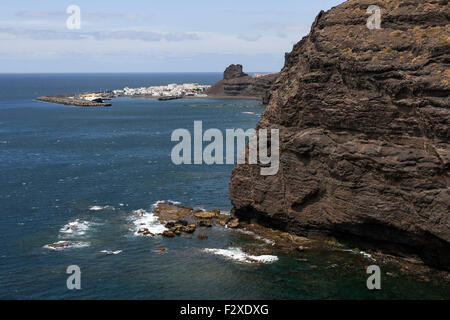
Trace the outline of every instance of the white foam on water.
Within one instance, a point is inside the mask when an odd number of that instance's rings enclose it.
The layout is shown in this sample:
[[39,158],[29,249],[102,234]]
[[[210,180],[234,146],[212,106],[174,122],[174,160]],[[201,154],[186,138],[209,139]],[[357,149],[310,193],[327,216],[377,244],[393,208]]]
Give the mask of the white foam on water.
[[138,209],[140,210],[133,211],[134,216],[133,221],[135,227],[134,229],[135,235],[143,236],[137,232],[141,229],[148,229],[148,231],[155,235],[161,235],[164,231],[168,230],[164,225],[159,222],[158,217],[153,214],[142,209]]
[[114,207],[107,205],[105,206],[92,206],[88,209],[91,211],[100,211],[106,209],[110,209],[114,210]]
[[255,115],[259,116],[259,114],[254,112],[241,112],[244,114]]
[[239,248],[229,248],[227,249],[203,249],[204,252],[210,253],[224,257],[231,260],[243,263],[250,263],[248,264],[257,263],[273,263],[279,260],[277,256],[269,255],[255,256],[247,254]]
[[103,207],[101,206],[92,206],[88,209],[91,211],[98,211],[103,210]]
[[176,201],[168,200],[159,200],[155,202],[152,206],[153,209],[157,207],[159,204],[166,203],[171,203],[175,205],[181,205],[181,203]]
[[350,252],[350,253],[362,255],[363,257],[367,259],[375,262],[376,260],[372,255],[364,251],[357,251],[349,249],[343,249],[342,251],[346,252]]
[[99,252],[109,255],[117,255],[123,252],[122,250],[112,251],[106,250],[104,250]]
[[81,221],[81,222],[77,219],[76,221],[70,222],[64,226],[60,229],[60,232],[65,234],[69,234],[73,236],[81,236],[86,234],[92,224],[93,223],[91,223],[87,221]]
[[255,238],[256,239],[261,241],[269,245],[273,246],[276,244],[275,241],[268,239],[258,235],[255,233],[251,231],[240,229],[236,229],[237,232],[244,234],[249,235]]
[[80,248],[89,247],[91,244],[88,242],[74,242],[69,245],[69,248]]

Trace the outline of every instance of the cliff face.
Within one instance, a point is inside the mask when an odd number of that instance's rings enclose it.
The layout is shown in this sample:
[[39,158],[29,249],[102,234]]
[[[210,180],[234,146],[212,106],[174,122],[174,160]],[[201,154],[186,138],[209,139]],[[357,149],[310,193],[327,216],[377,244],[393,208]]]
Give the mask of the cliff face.
[[207,94],[211,96],[246,97],[252,97],[264,99],[267,97],[268,93],[278,74],[272,74],[266,75],[256,78],[250,76],[243,72],[243,68],[242,65],[231,65],[225,70],[223,79],[214,85],[208,90]]
[[[280,169],[278,175],[265,177],[260,175],[258,166],[240,165],[234,169],[230,183],[230,196],[236,216],[242,219],[254,219],[263,224],[297,234],[310,236],[320,233],[353,240],[397,255],[418,256],[426,263],[450,271],[450,191],[449,184],[450,154],[449,141],[450,103],[449,99],[450,63],[450,6],[447,0],[400,0],[380,1],[351,0],[318,15],[309,35],[301,40],[286,57],[285,65],[270,93],[270,102],[259,123],[257,128],[280,128]],[[369,30],[366,25],[369,15],[366,11],[371,4],[381,7],[382,30]]]

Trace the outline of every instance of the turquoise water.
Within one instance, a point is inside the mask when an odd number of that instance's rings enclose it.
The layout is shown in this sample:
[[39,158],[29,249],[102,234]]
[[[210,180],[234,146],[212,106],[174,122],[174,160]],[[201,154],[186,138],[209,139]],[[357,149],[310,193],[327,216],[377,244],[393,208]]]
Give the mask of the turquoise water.
[[[434,279],[429,283],[423,283],[390,269],[396,276],[382,278],[382,290],[377,292],[367,291],[365,266],[373,263],[360,256],[345,252],[327,251],[288,255],[275,252],[278,261],[271,263],[244,263],[202,250],[239,248],[257,239],[231,230],[215,228],[207,231],[208,240],[186,239],[143,238],[135,235],[134,210],[143,209],[150,213],[156,200],[173,200],[187,206],[228,211],[232,208],[228,196],[228,181],[233,166],[176,166],[171,163],[170,154],[174,143],[170,141],[172,131],[179,128],[193,129],[194,120],[202,120],[204,129],[254,128],[262,109],[257,101],[243,100],[195,99],[160,102],[154,100],[122,98],[114,100],[111,108],[80,108],[56,105],[35,101],[36,96],[62,93],[187,82],[213,83],[222,77],[219,73],[202,74],[29,75],[0,75],[0,256],[0,298],[19,299],[340,299],[450,299],[450,286]],[[66,286],[66,267],[77,264],[82,270],[82,291],[69,291]],[[87,225],[84,231],[76,234],[65,234],[59,229],[76,220]],[[68,239],[77,245],[60,251],[47,250],[44,245]],[[116,255],[101,253],[105,251],[122,251]],[[167,248],[163,253],[156,252],[156,248]],[[307,258],[309,262],[298,262],[299,258]]]

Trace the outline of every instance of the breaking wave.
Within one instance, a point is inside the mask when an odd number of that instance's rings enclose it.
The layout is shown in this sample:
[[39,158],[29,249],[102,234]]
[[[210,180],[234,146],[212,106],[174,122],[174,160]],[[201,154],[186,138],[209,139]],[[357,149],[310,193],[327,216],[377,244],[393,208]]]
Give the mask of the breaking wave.
[[275,241],[268,239],[258,235],[255,233],[251,231],[240,229],[236,229],[237,232],[251,236],[258,240],[259,240],[269,245],[273,246],[276,244]]
[[123,252],[122,250],[112,251],[106,250],[104,250],[99,252],[103,253],[107,255],[117,255]]
[[344,249],[341,251],[348,252],[349,252],[353,254],[357,254],[362,256],[367,259],[375,262],[376,260],[372,255],[364,251],[357,251],[349,249]]
[[92,224],[93,223],[91,223],[87,221],[81,221],[81,222],[77,219],[76,221],[70,222],[64,226],[60,229],[60,232],[67,235],[76,236],[80,236],[85,235],[87,231],[88,231]]
[[158,219],[153,213],[145,211],[144,209],[141,209],[133,211],[134,216],[133,219],[134,227],[134,231],[135,235],[142,235],[138,231],[141,229],[147,229],[151,233],[155,235],[159,235],[168,229],[164,225],[160,223]]
[[89,211],[99,211],[107,209],[112,209],[112,210],[116,209],[112,206],[107,205],[105,206],[98,206],[97,205],[89,207]]
[[211,253],[220,256],[224,257],[231,260],[243,263],[273,263],[279,260],[277,256],[269,255],[255,256],[247,254],[239,248],[229,248],[227,249],[203,249],[204,252]]
[[[64,241],[60,241],[54,244],[45,245],[43,248],[50,250],[57,251],[61,251],[67,249],[82,248],[91,246],[89,242],[72,242]],[[55,244],[59,245],[67,243],[67,245],[59,247],[54,247]]]

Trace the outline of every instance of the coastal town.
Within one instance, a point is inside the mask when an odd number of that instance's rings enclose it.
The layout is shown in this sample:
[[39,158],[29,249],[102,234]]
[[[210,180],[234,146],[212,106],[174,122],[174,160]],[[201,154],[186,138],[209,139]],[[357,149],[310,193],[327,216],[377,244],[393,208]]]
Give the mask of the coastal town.
[[136,88],[132,88],[126,87],[121,90],[113,90],[112,92],[114,97],[129,96],[139,96],[160,98],[161,97],[206,97],[207,95],[205,92],[212,86],[208,85],[202,85],[195,83],[189,83],[185,84],[170,84],[166,86],[155,86]]
[[99,92],[87,92],[81,93],[63,94],[51,96],[41,96],[36,99],[40,101],[66,105],[86,107],[108,107],[112,105],[111,100],[122,97],[135,98],[143,98],[156,99],[160,101],[164,101],[187,98],[229,97],[230,98],[254,98],[262,100],[263,104],[266,103],[267,93],[273,83],[278,75],[277,73],[256,73],[251,76],[243,72],[243,65],[230,65],[224,72],[223,79],[212,85],[193,83],[176,84],[176,83],[165,85],[131,88],[127,86],[121,89],[110,90],[106,90]]
[[122,89],[114,90],[106,90],[102,92],[60,95],[39,97],[36,100],[66,105],[70,105],[88,107],[100,107],[98,106],[108,107],[112,105],[108,100],[121,97],[133,97],[152,98],[164,101],[192,97],[207,97],[206,91],[212,86],[208,85],[203,85],[195,83],[188,83],[184,84],[170,84],[166,86],[154,86],[135,88],[126,87]]

